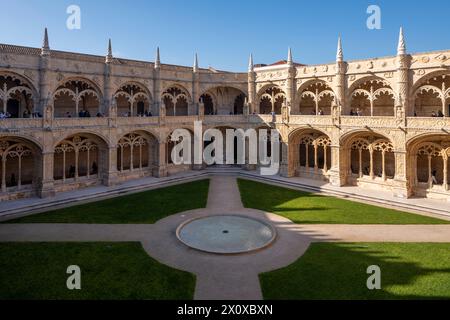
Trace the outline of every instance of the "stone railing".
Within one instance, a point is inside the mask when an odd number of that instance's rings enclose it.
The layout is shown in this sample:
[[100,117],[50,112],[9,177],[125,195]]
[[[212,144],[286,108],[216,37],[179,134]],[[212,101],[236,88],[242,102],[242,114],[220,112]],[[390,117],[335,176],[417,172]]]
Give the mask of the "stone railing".
[[198,121],[199,119],[200,118],[196,115],[190,115],[186,116],[166,116],[165,119],[166,124],[188,124],[192,124],[193,126],[194,121]]
[[450,117],[408,117],[407,120],[407,128],[421,129],[430,130],[440,130],[444,129],[446,131],[450,131]]
[[155,116],[153,117],[117,117],[117,121],[116,122],[118,126],[140,125],[154,125],[159,123],[159,117]]
[[249,115],[248,118],[248,122],[253,123],[267,123],[267,124],[276,122],[277,121],[281,121],[281,115],[271,116],[273,115],[263,114],[257,114],[253,115]]
[[205,115],[204,118],[204,122],[207,123],[225,123],[223,124],[230,123],[243,123],[247,122],[246,116],[242,115]]
[[360,128],[365,126],[377,128],[397,128],[398,126],[396,117],[386,116],[341,116],[341,126],[356,127]]
[[330,126],[333,124],[331,116],[323,115],[317,116],[319,115],[290,115],[289,119],[289,123],[292,124],[303,125],[301,124],[320,125]]
[[65,127],[69,128],[74,127],[90,127],[107,126],[108,124],[108,118],[93,117],[91,118],[57,118],[53,119],[52,123],[52,127],[58,127],[56,128]]
[[7,130],[11,129],[15,130],[22,129],[28,129],[41,128],[43,119],[41,118],[10,118],[6,119],[0,119],[0,129],[3,130]]

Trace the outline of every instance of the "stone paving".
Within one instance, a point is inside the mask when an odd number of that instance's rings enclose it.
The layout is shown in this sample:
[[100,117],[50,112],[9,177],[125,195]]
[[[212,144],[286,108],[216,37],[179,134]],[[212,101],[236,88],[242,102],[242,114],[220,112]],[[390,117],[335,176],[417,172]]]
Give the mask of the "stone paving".
[[[225,176],[212,176],[206,208],[187,211],[167,217],[151,225],[143,225],[57,224],[0,224],[0,242],[24,241],[139,241],[150,256],[169,266],[194,273],[197,278],[195,293],[195,299],[231,299],[236,300],[263,299],[258,277],[259,273],[274,270],[289,265],[302,256],[312,242],[328,241],[339,242],[386,242],[390,241],[403,242],[450,242],[450,225],[298,225],[283,217],[273,214],[243,207],[235,177]],[[270,223],[277,229],[277,239],[268,247],[251,253],[231,255],[210,254],[189,248],[180,242],[175,235],[176,228],[187,219],[218,214],[239,214]]]

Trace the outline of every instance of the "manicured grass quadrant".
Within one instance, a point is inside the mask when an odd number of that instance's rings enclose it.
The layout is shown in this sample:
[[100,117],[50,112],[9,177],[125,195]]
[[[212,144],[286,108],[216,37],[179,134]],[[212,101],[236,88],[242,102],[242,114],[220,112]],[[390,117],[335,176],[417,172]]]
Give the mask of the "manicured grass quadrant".
[[[347,243],[343,244],[331,243],[314,243],[302,257],[288,267],[271,272],[260,274],[260,278],[264,299],[429,299],[450,299],[450,243]],[[365,272],[370,265],[378,265],[381,270],[381,290],[369,290],[366,285],[367,280],[370,275]]]
[[307,224],[448,224],[450,221],[443,220],[395,210],[361,203],[329,196],[324,196],[280,187],[261,183],[248,180],[238,179],[238,183],[241,195],[242,201],[245,207],[263,210],[277,214],[287,218],[296,223]]
[[[0,299],[192,299],[195,285],[195,276],[189,273],[173,269],[160,263],[148,256],[139,243],[0,243]],[[67,278],[71,275],[66,273],[68,265],[78,265],[81,269],[81,290],[68,290],[66,284]]]
[[96,223],[101,224],[154,223],[163,218],[176,213],[188,210],[205,207],[207,199],[209,179],[192,182],[123,196],[55,210],[25,217],[6,222],[9,223]]

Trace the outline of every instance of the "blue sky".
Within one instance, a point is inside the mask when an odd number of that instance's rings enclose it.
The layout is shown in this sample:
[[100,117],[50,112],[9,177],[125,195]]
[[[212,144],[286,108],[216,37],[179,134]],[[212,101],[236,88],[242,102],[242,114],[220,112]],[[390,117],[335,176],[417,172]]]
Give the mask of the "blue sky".
[[[50,44],[53,49],[102,55],[106,53],[107,39],[112,38],[114,55],[126,58],[153,61],[156,46],[160,46],[162,63],[192,65],[194,51],[199,53],[200,67],[211,67],[233,71],[246,71],[249,53],[253,52],[255,63],[269,63],[286,58],[288,46],[292,46],[294,61],[309,64],[327,63],[335,59],[337,36],[342,34],[345,60],[358,59],[395,54],[399,26],[404,25],[408,52],[450,49],[449,18],[450,0],[428,0],[425,5],[417,0],[364,1],[360,0],[321,1],[211,0],[132,1],[100,0],[91,1],[79,0],[0,0],[0,6],[4,9],[0,21],[0,43],[6,43],[37,47],[41,46],[44,26],[49,28]],[[81,9],[81,30],[70,30],[66,28],[67,13],[65,8],[76,3]],[[367,7],[373,3],[381,8],[381,30],[370,30],[366,27]]]

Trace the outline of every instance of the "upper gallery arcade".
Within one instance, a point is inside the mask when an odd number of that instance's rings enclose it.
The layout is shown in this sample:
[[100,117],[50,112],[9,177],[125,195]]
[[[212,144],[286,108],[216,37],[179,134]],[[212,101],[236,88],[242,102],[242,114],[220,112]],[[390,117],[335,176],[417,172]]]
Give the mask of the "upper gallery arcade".
[[[351,185],[382,190],[391,190],[394,195],[403,197],[416,196],[450,199],[449,183],[450,129],[450,50],[412,54],[407,53],[404,32],[400,30],[396,56],[350,61],[344,59],[342,43],[338,40],[336,59],[332,64],[305,65],[294,62],[290,49],[286,60],[269,65],[255,65],[251,54],[247,72],[237,73],[200,68],[196,54],[192,67],[162,64],[158,48],[154,62],[137,61],[113,57],[111,40],[105,57],[50,50],[48,33],[45,29],[43,45],[37,48],[0,44],[0,147],[1,165],[0,200],[33,195],[47,196],[55,193],[98,184],[110,185],[148,175],[163,176],[182,170],[202,170],[205,166],[175,166],[169,156],[173,143],[169,138],[174,128],[192,129],[194,120],[202,120],[204,128],[274,128],[280,132],[282,146],[281,175],[320,179],[339,186]],[[254,170],[254,166],[244,164],[243,169]]]

